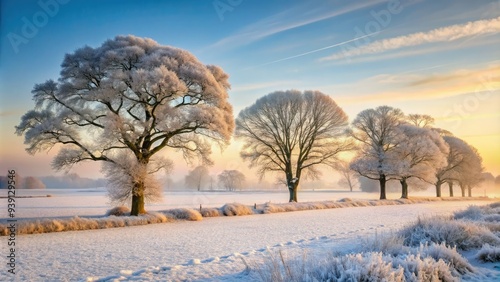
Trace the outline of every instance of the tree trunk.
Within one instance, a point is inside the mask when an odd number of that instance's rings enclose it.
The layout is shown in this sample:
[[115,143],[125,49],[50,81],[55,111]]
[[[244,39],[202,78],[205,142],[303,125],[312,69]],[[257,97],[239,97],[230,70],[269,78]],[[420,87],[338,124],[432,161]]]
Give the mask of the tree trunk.
[[298,202],[297,196],[297,192],[299,183],[299,181],[297,178],[293,178],[289,180],[288,180],[289,198],[289,202]]
[[461,191],[461,196],[464,197],[465,197],[465,195],[466,187],[464,185],[460,185]]
[[448,182],[449,190],[449,195],[450,197],[454,197],[453,184],[453,182]]
[[467,186],[468,193],[468,197],[472,197],[472,187],[471,186]]
[[386,199],[386,176],[384,175],[380,175],[379,181],[380,185],[380,198],[381,200]]
[[400,180],[400,181],[402,188],[402,194],[401,198],[406,199],[408,199],[408,185],[406,179],[404,179]]
[[441,182],[437,182],[436,185],[436,197],[441,197],[441,187],[442,183]]
[[143,182],[139,182],[134,184],[134,189],[132,197],[131,216],[137,216],[140,214],[144,214],[146,213],[144,205],[144,193],[145,187]]

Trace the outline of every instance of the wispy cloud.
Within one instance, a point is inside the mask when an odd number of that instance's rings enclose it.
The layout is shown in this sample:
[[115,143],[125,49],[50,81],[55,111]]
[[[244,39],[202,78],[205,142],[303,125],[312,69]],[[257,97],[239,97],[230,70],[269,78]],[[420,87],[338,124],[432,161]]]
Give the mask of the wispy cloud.
[[423,55],[431,53],[450,51],[465,48],[488,45],[500,44],[500,38],[492,36],[484,36],[479,40],[473,40],[463,41],[459,44],[449,44],[445,46],[434,46],[422,47],[417,49],[413,49],[401,50],[397,52],[389,52],[381,54],[377,54],[377,56],[372,56],[369,54],[362,55],[344,60],[340,60],[332,61],[328,62],[333,65],[341,65],[365,63],[380,61],[384,61],[401,58],[408,57]]
[[468,38],[481,35],[499,33],[500,31],[500,17],[491,19],[481,20],[439,28],[426,32],[420,32],[407,35],[377,41],[355,49],[345,50],[320,59],[322,61],[336,60],[348,57],[380,53],[392,50],[396,50],[401,48],[421,45],[430,43],[447,42],[455,41],[464,38]]
[[[453,71],[434,74],[416,73],[410,71],[398,74],[381,74],[348,84],[342,85],[335,85],[323,87],[332,89],[331,93],[349,93],[349,95],[339,96],[337,98],[338,102],[344,104],[354,104],[375,103],[382,104],[386,103],[390,104],[395,102],[439,99],[463,95],[469,93],[487,92],[498,94],[500,90],[500,65],[495,61],[474,69],[460,69]],[[432,66],[429,68],[434,68],[437,66]]]
[[326,7],[322,6],[311,9],[310,4],[306,4],[294,7],[256,22],[243,28],[234,34],[220,40],[207,48],[229,48],[246,45],[272,35],[289,30],[338,16],[379,4],[387,0],[378,0],[372,1],[364,0],[366,1],[352,3],[349,5],[332,11],[331,6]]
[[340,46],[368,37],[374,36],[380,33],[381,32],[376,32],[365,35],[349,40],[341,42],[331,45],[317,49],[306,52],[299,54],[276,60],[259,65],[259,67],[268,65],[288,60],[308,55],[314,53],[329,49]]

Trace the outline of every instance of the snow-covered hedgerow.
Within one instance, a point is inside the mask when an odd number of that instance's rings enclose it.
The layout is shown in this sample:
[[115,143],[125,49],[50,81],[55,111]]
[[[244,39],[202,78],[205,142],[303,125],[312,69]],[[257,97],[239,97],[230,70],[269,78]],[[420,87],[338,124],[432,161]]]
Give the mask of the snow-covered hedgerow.
[[250,215],[254,214],[253,209],[248,206],[242,204],[236,203],[232,203],[228,204],[225,204],[222,208],[223,214],[226,216],[233,216]]
[[266,214],[271,213],[289,212],[307,210],[330,209],[338,208],[359,207],[377,206],[410,204],[440,201],[478,200],[490,200],[487,198],[482,197],[474,198],[431,198],[420,197],[418,198],[401,199],[389,200],[356,200],[349,198],[344,198],[337,201],[302,202],[282,203],[266,203],[262,208],[262,213]]
[[[44,219],[32,221],[18,221],[16,230],[17,234],[32,234],[56,232],[67,231],[72,231],[110,228],[130,226],[143,225],[147,224],[171,222],[175,221],[175,218],[161,213],[151,213],[134,217],[124,216],[120,217],[112,216],[101,218],[89,218],[75,217],[67,219]],[[9,232],[6,225],[0,225],[0,235],[7,235]]]
[[[87,218],[75,216],[76,217],[65,219],[51,219],[21,220],[17,222],[17,234],[33,234],[57,232],[68,231],[74,231],[110,228],[151,224],[172,222],[179,220],[197,221],[202,220],[202,216],[198,211],[189,209],[176,209],[159,212],[153,212],[138,216],[117,216],[113,215],[97,218]],[[0,224],[0,236],[5,236],[9,234],[8,225],[4,224]]]
[[487,244],[485,244],[478,252],[476,256],[477,259],[483,262],[500,262],[500,247],[498,246],[491,246]]

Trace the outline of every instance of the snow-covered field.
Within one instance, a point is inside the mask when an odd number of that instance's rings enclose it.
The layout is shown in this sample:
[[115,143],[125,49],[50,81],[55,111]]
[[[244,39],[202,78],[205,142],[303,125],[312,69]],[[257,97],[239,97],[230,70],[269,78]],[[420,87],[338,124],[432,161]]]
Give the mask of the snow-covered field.
[[[99,278],[107,280],[164,281],[194,280],[219,281],[252,280],[256,278],[254,273],[245,272],[245,262],[250,265],[259,263],[271,252],[283,250],[288,254],[315,253],[330,253],[335,250],[343,251],[359,248],[362,239],[370,235],[397,229],[421,216],[448,214],[472,204],[483,205],[489,202],[479,201],[475,202],[435,202],[422,204],[335,209],[234,217],[205,218],[198,222],[180,222],[121,228],[28,235],[18,235],[16,254],[18,261],[15,279],[19,281],[83,281]],[[102,191],[88,192],[64,191],[57,193],[53,191],[42,191],[55,196],[48,198],[33,198],[19,199],[18,217],[90,215],[102,215],[108,207]],[[286,193],[167,193],[165,202],[149,207],[149,211],[181,206],[188,207],[205,206],[220,206],[228,202],[241,202],[247,204],[286,201]],[[329,200],[347,197],[358,198],[376,198],[375,194],[322,192],[304,192],[299,194],[300,200]],[[3,270],[0,275],[0,281],[9,281],[12,277]],[[2,247],[7,245],[6,238],[1,236]]]
[[[16,202],[18,209],[16,213],[16,218],[54,217],[91,216],[101,216],[113,206],[109,202],[104,187],[94,189],[52,189],[30,190],[16,190],[18,196],[42,196],[34,198],[18,198]],[[283,203],[288,201],[288,190],[265,192],[246,191],[240,192],[165,192],[162,202],[147,205],[147,210],[153,211],[182,207],[199,209],[200,203],[204,207],[220,207],[227,203],[235,202],[250,205],[268,202],[277,203]],[[343,198],[364,199],[377,199],[379,194],[371,193],[322,190],[315,191],[300,191],[298,197],[301,202],[311,201],[338,200]],[[432,192],[420,192],[411,194],[411,196],[422,196],[433,197]],[[388,194],[388,199],[398,199],[401,195],[397,194]],[[3,208],[0,212],[1,218],[6,218],[6,212]],[[6,199],[0,199],[0,205],[6,206]],[[44,197],[49,194],[52,197]]]

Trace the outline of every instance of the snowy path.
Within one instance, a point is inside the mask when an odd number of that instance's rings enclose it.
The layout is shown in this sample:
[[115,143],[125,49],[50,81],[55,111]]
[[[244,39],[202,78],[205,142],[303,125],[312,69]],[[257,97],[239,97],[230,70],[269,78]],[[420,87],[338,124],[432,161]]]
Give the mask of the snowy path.
[[[165,274],[171,279],[214,277],[218,276],[221,280],[226,274],[228,279],[234,278],[234,273],[243,271],[242,260],[232,255],[238,253],[251,259],[257,254],[265,252],[266,247],[287,249],[298,248],[306,248],[311,244],[321,248],[331,247],[335,245],[349,248],[347,244],[354,243],[357,236],[363,236],[370,233],[394,230],[422,215],[448,214],[472,204],[483,205],[489,202],[480,202],[436,202],[423,204],[336,209],[235,217],[206,218],[200,222],[182,222],[100,230],[29,235],[20,235],[17,239],[18,272],[15,278],[19,281],[67,281],[84,280],[88,277],[116,277],[121,274],[127,276],[135,273],[136,278],[143,276],[149,279],[165,279]],[[8,281],[9,276],[4,271],[0,276],[0,281]],[[6,245],[4,236],[1,245]],[[154,271],[160,272],[155,278]]]

